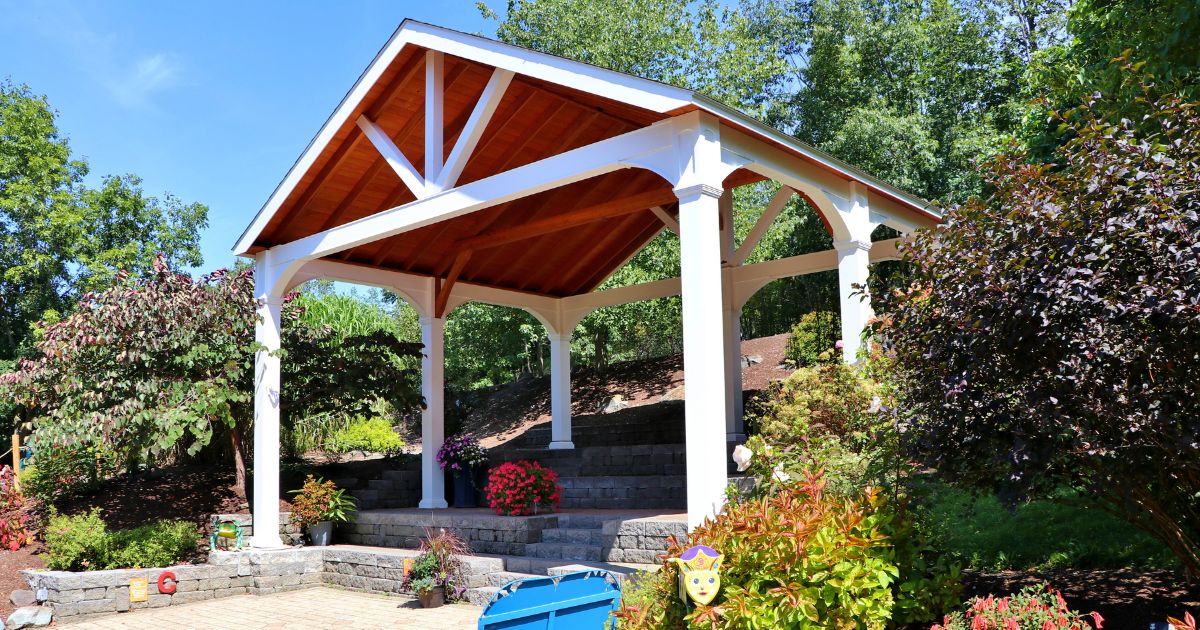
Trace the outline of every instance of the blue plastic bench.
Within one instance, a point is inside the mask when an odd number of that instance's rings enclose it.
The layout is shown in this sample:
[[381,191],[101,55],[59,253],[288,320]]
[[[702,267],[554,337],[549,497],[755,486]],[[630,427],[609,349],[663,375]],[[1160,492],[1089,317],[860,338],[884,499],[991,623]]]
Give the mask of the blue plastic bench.
[[479,630],[523,629],[532,630],[604,630],[612,612],[618,608],[621,593],[619,584],[613,575],[603,570],[597,569],[550,577],[527,578],[511,581],[494,594],[481,615],[478,626]]

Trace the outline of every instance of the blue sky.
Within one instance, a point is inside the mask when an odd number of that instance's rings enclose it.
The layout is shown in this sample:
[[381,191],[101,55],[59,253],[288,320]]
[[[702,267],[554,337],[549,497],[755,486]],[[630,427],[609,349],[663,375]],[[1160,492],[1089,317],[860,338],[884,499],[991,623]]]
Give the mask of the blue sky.
[[[381,1],[197,2],[40,2],[28,0],[0,0],[0,76],[30,85],[35,93],[45,94],[59,113],[59,130],[69,138],[74,155],[86,157],[92,169],[89,184],[108,174],[137,173],[149,195],[170,192],[186,201],[201,201],[210,207],[210,227],[202,233],[203,270],[230,265],[235,260],[229,248],[351,85],[402,20],[409,17],[468,32],[493,35],[495,25],[480,18],[473,1]],[[503,10],[503,0],[492,0],[488,5]]]

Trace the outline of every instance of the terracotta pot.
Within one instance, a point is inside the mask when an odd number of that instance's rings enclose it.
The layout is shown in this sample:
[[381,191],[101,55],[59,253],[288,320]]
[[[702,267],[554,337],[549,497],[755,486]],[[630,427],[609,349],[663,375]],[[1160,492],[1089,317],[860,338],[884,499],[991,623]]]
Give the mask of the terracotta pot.
[[423,608],[432,608],[441,607],[445,602],[445,596],[443,587],[436,587],[430,590],[418,592],[418,598]]

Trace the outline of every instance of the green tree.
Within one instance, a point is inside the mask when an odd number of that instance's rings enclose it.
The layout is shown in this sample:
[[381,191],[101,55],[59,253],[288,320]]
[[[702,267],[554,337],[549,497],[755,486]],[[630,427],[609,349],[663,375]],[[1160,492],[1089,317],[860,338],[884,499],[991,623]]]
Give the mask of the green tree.
[[136,175],[106,177],[97,190],[82,184],[89,168],[84,160],[72,159],[67,140],[58,131],[55,114],[44,97],[36,96],[28,87],[0,81],[0,358],[13,359],[23,345],[28,348],[30,327],[49,311],[64,311],[86,291],[107,287],[121,269],[140,277],[152,276],[155,255],[163,251],[172,263],[195,266],[201,263],[197,233],[207,225],[207,208],[199,203],[186,204],[169,195],[161,199],[145,195]]
[[921,233],[907,255],[914,265],[914,284],[882,307],[904,404],[910,413],[905,434],[915,455],[951,480],[996,491],[1010,502],[1069,486],[1162,541],[1192,575],[1200,574],[1200,393],[1194,379],[1200,368],[1200,209],[1200,103],[1186,103],[1173,96],[1159,98],[1143,86],[1148,118],[1130,121],[1101,98],[1057,119],[1071,139],[1044,165],[1023,150],[1004,156],[987,171],[991,194],[951,210],[942,229]]

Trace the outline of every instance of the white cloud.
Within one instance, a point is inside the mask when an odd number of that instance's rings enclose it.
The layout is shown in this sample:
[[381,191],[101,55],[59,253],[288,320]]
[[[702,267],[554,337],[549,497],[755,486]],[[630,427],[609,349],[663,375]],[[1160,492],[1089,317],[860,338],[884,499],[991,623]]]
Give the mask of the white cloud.
[[153,108],[152,96],[179,83],[182,67],[166,53],[156,53],[141,58],[122,69],[114,67],[105,80],[106,86],[118,103],[133,108]]

